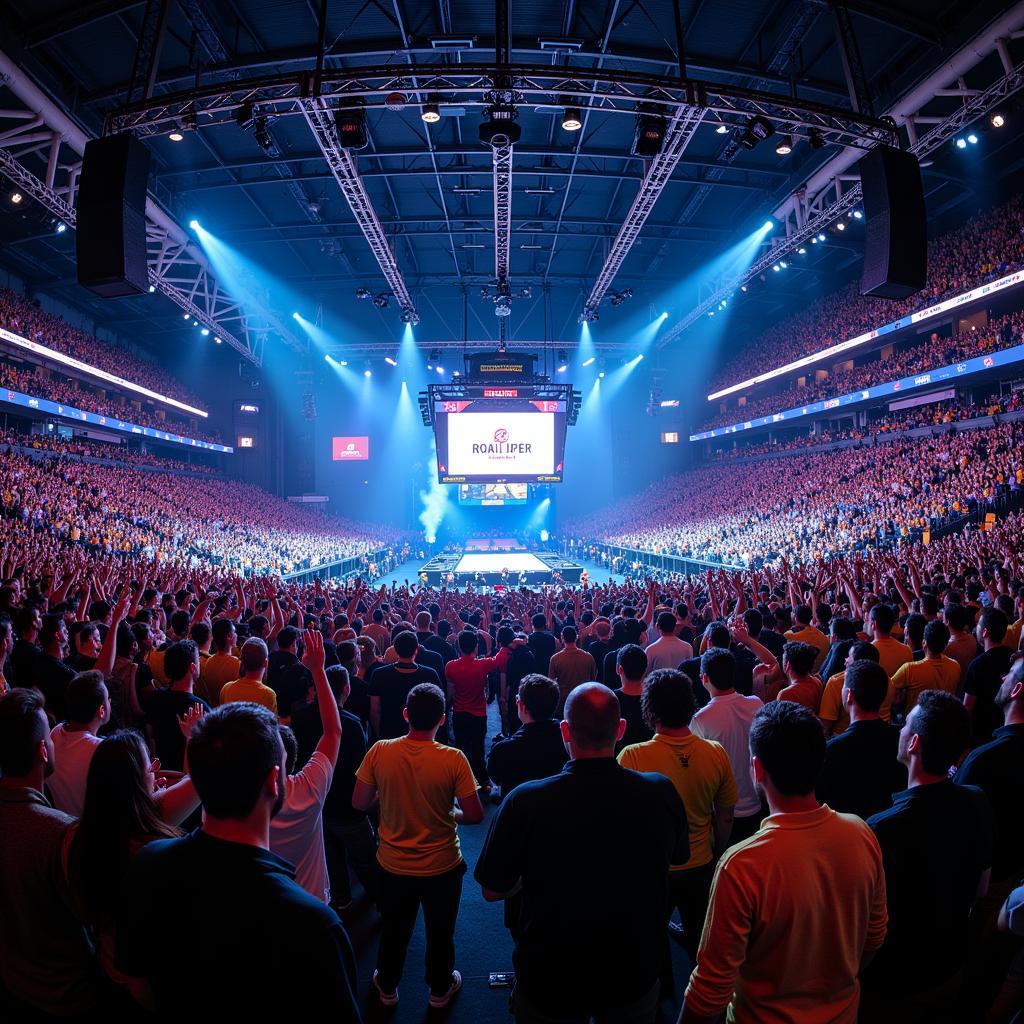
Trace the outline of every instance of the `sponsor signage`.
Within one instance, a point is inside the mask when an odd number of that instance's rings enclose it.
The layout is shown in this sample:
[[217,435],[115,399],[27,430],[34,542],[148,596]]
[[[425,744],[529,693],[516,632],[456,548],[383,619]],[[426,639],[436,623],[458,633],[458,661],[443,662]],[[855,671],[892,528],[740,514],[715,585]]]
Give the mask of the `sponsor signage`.
[[360,461],[369,459],[369,438],[365,436],[355,437],[336,437],[332,437],[332,461]]

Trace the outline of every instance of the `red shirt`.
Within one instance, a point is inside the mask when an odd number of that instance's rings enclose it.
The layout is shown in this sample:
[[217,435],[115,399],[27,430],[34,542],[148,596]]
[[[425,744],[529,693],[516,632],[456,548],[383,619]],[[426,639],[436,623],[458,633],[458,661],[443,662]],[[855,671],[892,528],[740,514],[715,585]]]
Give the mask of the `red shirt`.
[[486,716],[486,680],[488,675],[495,671],[503,671],[509,658],[509,648],[502,648],[495,657],[479,658],[473,655],[463,655],[459,658],[448,663],[445,669],[446,680],[454,691],[453,707],[455,712],[465,712],[480,716]]

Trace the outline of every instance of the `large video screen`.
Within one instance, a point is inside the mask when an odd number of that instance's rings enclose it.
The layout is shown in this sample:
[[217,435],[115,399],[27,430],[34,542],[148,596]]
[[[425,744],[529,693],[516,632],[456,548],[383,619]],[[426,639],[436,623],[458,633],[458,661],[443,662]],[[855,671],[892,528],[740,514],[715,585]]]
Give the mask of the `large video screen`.
[[472,483],[470,484],[460,484],[458,488],[458,499],[460,504],[471,506],[495,506],[526,505],[528,498],[528,483]]
[[516,397],[482,397],[438,402],[434,409],[435,435],[438,457],[438,475],[441,483],[503,483],[562,482],[566,421],[566,402]]

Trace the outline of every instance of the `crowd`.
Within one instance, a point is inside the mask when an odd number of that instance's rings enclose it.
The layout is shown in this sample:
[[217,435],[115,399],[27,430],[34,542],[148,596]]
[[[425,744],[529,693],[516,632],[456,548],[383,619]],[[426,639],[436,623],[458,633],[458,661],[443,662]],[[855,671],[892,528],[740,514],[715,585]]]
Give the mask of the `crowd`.
[[47,312],[25,297],[5,288],[0,290],[0,326],[14,333],[112,374],[198,408],[204,408],[203,402],[181,384],[175,376],[165,368],[135,355],[120,346],[106,342],[73,327],[59,316]]
[[729,346],[729,362],[708,389],[714,391],[833,346],[940,301],[1006,275],[1024,266],[1024,196],[1016,196],[1012,200],[969,219],[960,227],[928,243],[928,280],[925,288],[903,301],[879,300],[859,295],[859,282],[809,304],[796,316],[789,316],[750,341]]
[[811,380],[803,386],[795,385],[785,390],[749,400],[742,406],[730,406],[707,421],[700,429],[705,430],[745,421],[889,382],[908,376],[920,374],[973,357],[1020,345],[1024,328],[1024,312],[1016,312],[994,320],[982,330],[971,329],[951,338],[933,334],[902,346],[886,359],[876,358],[860,366],[837,372],[819,381]]
[[[218,1013],[314,1013],[349,1022],[399,1001],[412,929],[421,907],[426,925],[426,1005],[443,1010],[463,987],[454,935],[469,873],[514,939],[516,1021],[620,1020],[651,1023],[669,998],[682,1024],[729,1020],[1006,1021],[1024,1005],[1022,934],[1024,739],[1024,554],[1020,521],[1012,517],[992,531],[966,531],[892,555],[877,551],[679,578],[485,595],[437,588],[232,576],[213,566],[188,570],[143,561],[97,562],[50,540],[42,562],[15,543],[0,552],[0,995],[11,1018],[149,1010],[166,1018],[202,1006]],[[376,968],[361,993],[346,925],[357,912],[380,918]],[[486,819],[496,803],[477,863],[466,864],[458,833]],[[253,984],[252,967],[271,955],[278,984]],[[685,950],[690,977],[677,979],[670,936]]]
[[[33,397],[46,399],[99,415],[121,419],[142,426],[216,443],[223,443],[215,432],[204,430],[196,425],[196,421],[190,418],[183,418],[177,410],[161,407],[148,409],[134,404],[131,394],[105,390],[99,393],[66,376],[46,374],[40,370],[20,368],[6,361],[0,361],[0,388],[14,390]],[[134,403],[140,399],[135,395]]]
[[743,472],[724,476],[719,466],[709,465],[664,479],[642,492],[567,525],[565,533],[579,545],[596,543],[735,565],[752,565],[833,556],[842,552],[903,544],[917,531],[938,526],[972,512],[992,508],[1000,495],[1016,491],[1024,484],[1024,427],[1010,422],[986,429],[948,433],[932,438],[887,438],[884,444],[800,455],[799,472],[789,472],[789,460],[765,460],[745,466]]

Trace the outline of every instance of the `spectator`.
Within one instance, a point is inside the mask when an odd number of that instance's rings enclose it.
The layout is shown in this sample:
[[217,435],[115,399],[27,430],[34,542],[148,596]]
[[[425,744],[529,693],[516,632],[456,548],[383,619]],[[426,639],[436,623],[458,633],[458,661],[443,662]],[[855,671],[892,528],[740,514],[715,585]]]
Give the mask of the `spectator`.
[[628,745],[645,742],[653,737],[654,733],[645,723],[642,708],[643,679],[647,673],[648,662],[646,652],[639,645],[627,644],[616,651],[616,673],[619,683],[617,691],[621,715],[626,724],[625,732],[616,744],[616,756]]
[[101,727],[109,720],[111,711],[110,698],[101,673],[92,671],[78,673],[69,683],[66,693],[67,719],[51,731],[55,760],[54,768],[47,781],[47,790],[55,807],[74,817],[80,817],[84,804],[89,764],[101,740],[99,734]]
[[820,652],[811,645],[792,640],[787,642],[784,648],[782,667],[789,684],[779,692],[777,700],[790,701],[803,705],[817,715],[820,706],[822,695],[822,686],[817,677],[813,675],[814,667]]
[[913,653],[910,648],[892,637],[891,633],[896,621],[895,613],[889,605],[877,604],[870,611],[868,627],[874,645],[879,651],[881,666],[892,680],[901,666],[913,660]]
[[[445,1008],[462,985],[462,976],[455,968],[454,934],[465,868],[457,837],[457,823],[476,824],[483,820],[484,813],[469,764],[462,752],[435,742],[435,736],[444,719],[445,697],[437,685],[423,682],[410,689],[404,713],[409,733],[399,738],[386,738],[373,745],[357,772],[352,806],[364,812],[380,800],[380,905],[382,930],[372,984],[384,1006],[395,1006],[409,940],[422,905],[427,938],[425,979],[430,991],[430,1007]],[[398,651],[402,660],[412,655]]]
[[56,722],[63,721],[66,715],[66,688],[76,673],[64,660],[67,653],[69,640],[66,623],[61,615],[48,614],[43,616],[39,634],[40,649],[34,658],[31,676],[31,683],[41,690],[46,700],[46,707]]
[[924,659],[905,663],[897,671],[891,681],[896,695],[895,702],[903,706],[904,717],[908,715],[916,703],[920,693],[927,689],[936,689],[956,695],[960,677],[960,665],[943,654],[951,637],[948,628],[941,622],[936,621],[927,623],[923,631]]
[[972,727],[972,745],[979,746],[989,741],[995,729],[999,727],[1001,716],[995,702],[995,698],[1010,667],[1011,652],[1002,644],[1008,625],[1007,616],[1000,609],[990,607],[983,610],[978,619],[976,629],[976,638],[983,651],[970,663],[964,681],[964,692],[963,703],[971,715]]
[[210,710],[209,705],[192,691],[199,674],[199,659],[195,642],[184,639],[173,644],[166,650],[163,665],[170,681],[169,687],[154,690],[146,697],[143,706],[148,724],[152,730],[156,755],[163,769],[178,772],[184,769],[185,739],[182,733],[181,722],[191,707],[198,706],[205,712]]
[[796,621],[796,626],[785,634],[786,641],[804,643],[816,648],[816,655],[813,667],[813,671],[816,675],[821,669],[830,648],[830,642],[826,634],[812,624],[814,610],[809,605],[801,604],[796,607],[794,614]]
[[528,639],[528,645],[535,660],[535,671],[542,675],[549,676],[549,661],[556,651],[556,643],[554,637],[548,630],[548,616],[542,612],[537,612],[531,618],[532,630]]
[[577,647],[578,631],[573,625],[562,627],[561,634],[563,649],[550,657],[547,675],[559,686],[560,695],[557,714],[562,714],[567,697],[576,686],[595,680],[597,675],[596,663],[590,653]]
[[[882,849],[888,897],[889,931],[885,945],[863,975],[864,1013],[870,1020],[915,1021],[948,1020],[960,988],[967,953],[968,917],[975,899],[986,893],[992,860],[992,819],[987,797],[973,786],[955,786],[949,779],[950,769],[960,761],[969,744],[971,731],[968,713],[953,694],[932,690],[922,692],[899,736],[899,757],[908,770],[908,789],[894,796],[894,806],[868,819]],[[929,893],[926,901],[919,898],[920,892]]]
[[208,660],[202,664],[199,689],[202,697],[212,706],[217,706],[220,701],[220,695],[224,685],[239,678],[241,671],[241,662],[232,652],[237,640],[236,624],[230,619],[225,618],[216,620],[212,627],[212,644],[213,652]]
[[[199,1006],[214,1014],[277,1017],[296,1013],[319,1014],[343,1021],[361,1020],[355,997],[355,964],[348,938],[335,912],[294,883],[292,866],[270,852],[270,825],[285,801],[285,753],[276,718],[267,708],[248,702],[234,702],[207,714],[195,728],[189,743],[189,766],[204,809],[203,827],[184,837],[151,842],[138,852],[129,870],[118,917],[116,945],[117,968],[129,976],[147,979],[159,1014],[180,1019]],[[302,978],[302,985],[252,984],[252,965],[272,950],[280,978]],[[200,928],[192,914],[181,913],[182,893],[195,886],[197,879],[216,879],[203,895]],[[181,984],[181,950],[189,950],[189,985]]]
[[[613,1014],[620,1020],[653,1020],[658,998],[658,972],[663,950],[669,864],[685,863],[690,856],[685,811],[672,784],[662,776],[624,770],[614,759],[614,746],[624,729],[615,696],[599,683],[582,684],[570,694],[560,729],[571,759],[560,775],[522,784],[506,797],[493,821],[474,873],[486,900],[501,900],[520,888],[523,902],[515,933],[513,1010],[518,1020],[582,1019]],[[615,914],[609,913],[609,900],[594,895],[609,891],[608,880],[615,877]],[[573,864],[571,872],[556,870],[559,861]]]
[[410,631],[402,631],[395,636],[394,647],[397,657],[397,663],[382,666],[375,671],[369,688],[370,698],[370,714],[373,734],[380,739],[392,739],[405,735],[409,728],[404,713],[409,692],[418,685],[428,682],[440,688],[440,680],[435,670],[416,663],[418,649],[415,634]]
[[239,679],[225,684],[221,691],[219,701],[221,705],[233,702],[250,702],[262,705],[273,713],[278,714],[277,696],[272,688],[266,685],[263,681],[267,668],[269,656],[267,644],[263,639],[256,637],[249,637],[242,646],[240,653],[241,674]]
[[675,635],[678,624],[675,614],[667,611],[659,614],[656,621],[659,638],[646,648],[649,672],[664,668],[677,669],[683,661],[693,657],[693,649],[690,643],[680,639]]
[[[728,850],[719,862],[713,883],[707,924],[686,993],[680,1024],[715,1021],[726,1009],[738,1020],[805,1020],[810,1013],[820,1020],[854,1020],[859,1000],[858,973],[884,941],[886,925],[886,889],[880,848],[869,828],[858,819],[819,805],[813,791],[824,760],[825,740],[812,711],[790,701],[776,701],[757,711],[750,734],[752,771],[771,812],[758,834]],[[842,886],[843,900],[833,902],[821,896]]]
[[[855,662],[866,661],[880,665],[880,655],[877,647],[867,641],[858,641],[851,645],[844,664],[844,669],[829,678],[824,690],[818,716],[827,739],[843,734],[850,726],[850,718],[843,691],[845,684],[845,674]],[[891,707],[894,691],[890,680],[885,696],[879,709],[879,714],[882,720],[887,722],[891,720]]]
[[817,783],[817,798],[834,810],[856,815],[864,819],[891,806],[893,794],[904,789],[907,783],[906,771],[898,758],[899,731],[880,716],[880,709],[889,691],[890,683],[879,663],[866,659],[853,662],[845,672],[841,696],[850,722],[848,729],[828,740],[822,772]]

